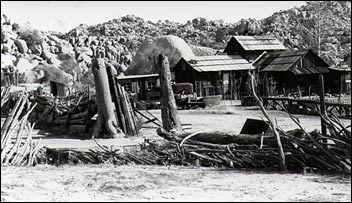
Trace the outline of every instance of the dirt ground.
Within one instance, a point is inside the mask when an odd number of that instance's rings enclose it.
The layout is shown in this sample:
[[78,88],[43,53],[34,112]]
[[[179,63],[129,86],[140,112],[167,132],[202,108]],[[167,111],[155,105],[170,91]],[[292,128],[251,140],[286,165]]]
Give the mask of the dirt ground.
[[264,172],[240,170],[222,170],[210,168],[203,168],[148,166],[131,165],[125,166],[97,165],[61,166],[57,167],[53,166],[42,165],[34,167],[1,167],[1,201],[121,201],[237,201],[258,201],[262,202],[275,201],[351,201],[351,177],[320,175],[282,174],[271,172]]
[[[247,118],[253,118],[260,119],[264,117],[259,108],[260,107],[244,107],[240,106],[240,101],[222,101],[221,105],[213,107],[185,110],[179,110],[178,113],[182,124],[191,124],[184,127],[191,128],[184,131],[195,132],[209,130],[229,131],[240,132]],[[89,148],[96,147],[96,143],[92,140],[88,140],[76,139],[72,136],[62,135],[48,135],[41,130],[35,130],[35,139],[42,138],[40,145],[55,148]],[[142,128],[139,133],[139,136],[126,138],[122,137],[118,139],[96,139],[100,144],[108,146],[123,147],[130,145],[137,145],[142,142],[145,138],[150,139],[162,139],[157,136],[156,131],[156,125],[149,123]],[[297,126],[284,111],[268,110],[269,114],[275,119],[276,119],[279,126],[285,130],[290,130],[298,127]],[[302,115],[296,115],[300,120],[303,127],[310,131],[316,129],[320,129],[320,117],[316,116]],[[161,121],[161,113],[159,108],[155,110],[151,110],[149,111]],[[351,120],[349,119],[340,119],[346,125],[351,125]]]
[[[124,166],[102,165],[67,165],[58,167],[45,165],[40,165],[33,167],[1,167],[1,201],[351,201],[351,178],[334,175],[302,174],[281,174],[276,172],[243,170],[222,170],[211,168],[197,168],[169,166],[146,166],[132,165]],[[203,109],[179,111],[181,122],[185,124],[191,124],[187,131],[193,132],[211,129],[215,130],[240,132],[246,118],[259,118],[263,117],[258,107],[242,107],[235,103],[228,102],[216,107]],[[67,147],[84,148],[97,147],[92,140],[73,139],[67,136],[51,136],[36,130],[36,138],[42,138],[41,145],[49,147]],[[139,137],[102,140],[98,140],[99,144],[118,147],[127,147],[131,145],[137,145],[145,139],[160,139],[156,134],[156,129],[152,124],[148,124],[147,128],[142,128]],[[277,122],[283,129],[288,130],[297,127],[285,113],[280,111],[269,111],[270,115],[276,118]],[[320,129],[320,118],[315,116],[297,115],[303,126],[309,130]],[[151,110],[152,114],[160,119],[160,110]],[[351,124],[351,119],[343,119],[342,122],[347,125]]]

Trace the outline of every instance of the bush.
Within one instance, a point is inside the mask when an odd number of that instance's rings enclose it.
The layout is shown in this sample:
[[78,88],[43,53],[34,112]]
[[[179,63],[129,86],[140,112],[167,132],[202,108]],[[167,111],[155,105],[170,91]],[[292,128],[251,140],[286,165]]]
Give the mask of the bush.
[[39,30],[28,28],[23,28],[19,30],[18,35],[19,33],[19,38],[25,40],[28,46],[29,47],[33,47],[35,45],[41,44],[44,40],[41,36],[41,34]]

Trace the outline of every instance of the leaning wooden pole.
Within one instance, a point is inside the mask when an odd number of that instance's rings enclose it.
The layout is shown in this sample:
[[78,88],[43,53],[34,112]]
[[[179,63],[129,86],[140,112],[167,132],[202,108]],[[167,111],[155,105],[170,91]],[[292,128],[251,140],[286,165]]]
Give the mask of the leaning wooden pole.
[[182,128],[180,120],[177,113],[177,108],[171,84],[171,74],[170,69],[169,62],[167,57],[161,54],[157,57],[156,65],[159,72],[160,83],[161,87],[161,112],[163,128],[168,131],[169,131],[173,129],[181,133],[182,129]]
[[103,126],[106,128],[107,138],[116,138],[118,133],[120,132],[116,118],[114,110],[114,105],[112,101],[109,85],[109,82],[106,69],[105,62],[103,58],[92,59],[92,71],[95,78],[95,82],[96,92],[99,93],[97,99],[100,102],[97,102],[99,111],[98,119],[103,117]]
[[268,120],[276,138],[278,146],[279,157],[280,161],[280,166],[281,170],[286,172],[287,170],[285,157],[281,141],[279,133],[277,131],[277,127],[275,122],[274,121],[266,111],[262,102],[257,95],[255,91],[255,78],[249,71],[248,73],[251,78],[251,88],[253,96],[254,96],[258,103],[264,115]]
[[[322,74],[320,74],[319,77],[319,87],[320,103],[320,111],[321,115],[326,115],[325,98],[324,82],[324,78]],[[322,135],[325,136],[326,136],[327,132],[324,120],[322,116],[321,117],[321,127]]]

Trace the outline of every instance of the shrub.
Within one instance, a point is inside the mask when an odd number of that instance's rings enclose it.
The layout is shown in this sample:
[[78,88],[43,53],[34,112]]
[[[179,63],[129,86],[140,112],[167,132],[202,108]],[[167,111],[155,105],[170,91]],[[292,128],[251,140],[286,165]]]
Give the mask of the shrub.
[[18,31],[19,37],[19,38],[25,40],[28,46],[29,47],[33,47],[34,45],[41,44],[44,40],[41,35],[40,31],[35,29],[28,28],[24,27],[26,28],[22,28]]

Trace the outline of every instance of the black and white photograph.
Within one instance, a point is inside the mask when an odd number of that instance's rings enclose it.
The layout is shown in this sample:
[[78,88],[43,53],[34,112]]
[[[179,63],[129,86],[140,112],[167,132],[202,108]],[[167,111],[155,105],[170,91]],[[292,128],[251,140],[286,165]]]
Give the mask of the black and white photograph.
[[351,1],[1,1],[1,202],[351,202]]

